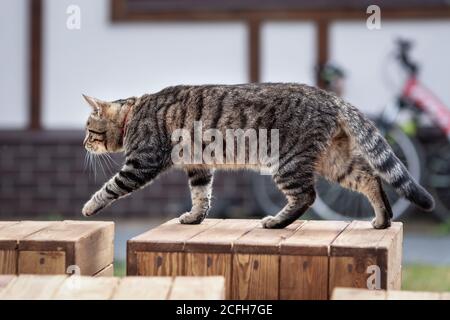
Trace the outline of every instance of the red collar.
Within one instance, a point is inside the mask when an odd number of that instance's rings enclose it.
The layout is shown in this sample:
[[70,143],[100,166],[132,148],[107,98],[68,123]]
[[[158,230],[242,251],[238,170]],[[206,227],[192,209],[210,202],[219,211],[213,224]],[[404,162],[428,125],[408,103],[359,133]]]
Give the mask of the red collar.
[[124,120],[123,125],[121,130],[122,140],[124,140],[126,133],[127,129],[127,125],[128,117],[132,108],[133,108],[131,105],[126,113]]

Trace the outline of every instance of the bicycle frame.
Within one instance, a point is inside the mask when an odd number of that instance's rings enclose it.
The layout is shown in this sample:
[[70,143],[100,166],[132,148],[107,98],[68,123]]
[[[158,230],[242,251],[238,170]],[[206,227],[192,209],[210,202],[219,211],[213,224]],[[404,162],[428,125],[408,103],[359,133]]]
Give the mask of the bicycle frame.
[[413,104],[430,116],[435,123],[439,126],[446,136],[450,142],[450,111],[429,89],[424,86],[413,76],[409,78],[406,82],[402,92],[402,98],[405,98]]

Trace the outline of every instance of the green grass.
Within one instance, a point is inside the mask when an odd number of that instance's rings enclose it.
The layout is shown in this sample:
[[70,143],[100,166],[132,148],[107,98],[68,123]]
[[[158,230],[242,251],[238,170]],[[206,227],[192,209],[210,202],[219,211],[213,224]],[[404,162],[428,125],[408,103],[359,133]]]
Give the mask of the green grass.
[[126,276],[126,262],[124,261],[114,261],[114,276],[118,277],[122,277]]
[[441,266],[419,265],[407,265],[403,267],[402,282],[402,290],[421,291],[435,291],[439,292],[446,291],[450,291],[450,266]]

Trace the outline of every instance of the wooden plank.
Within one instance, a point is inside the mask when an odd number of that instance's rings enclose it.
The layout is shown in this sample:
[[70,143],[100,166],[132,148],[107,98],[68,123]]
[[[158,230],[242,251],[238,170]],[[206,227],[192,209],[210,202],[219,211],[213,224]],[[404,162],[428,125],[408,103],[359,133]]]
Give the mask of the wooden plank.
[[440,298],[440,294],[436,292],[429,292],[409,291],[388,290],[387,293],[387,300],[439,300]]
[[115,289],[119,283],[119,279],[112,277],[97,277],[75,276],[75,275],[66,279],[54,295],[54,298],[60,300],[106,300],[112,297]]
[[340,233],[348,226],[348,222],[328,221],[308,221],[299,228],[287,239],[281,242],[280,250],[281,254],[280,271],[280,299],[303,300],[323,300],[328,299],[329,250],[331,244]]
[[184,267],[185,263],[184,254],[181,252],[136,252],[137,271],[136,275],[143,276],[170,276],[185,275],[185,271]]
[[21,221],[21,222],[9,224],[0,229],[0,249],[5,250],[15,250],[17,246],[18,242],[22,240],[28,236],[41,230],[49,227],[54,224],[54,222],[40,221]]
[[234,253],[233,258],[232,285],[232,299],[244,300],[271,300],[279,298],[278,292],[279,288],[279,256],[274,254],[246,254]]
[[[393,276],[397,275],[400,267],[391,267],[396,270],[389,270],[389,263],[393,266],[401,266],[401,262],[397,261],[389,261],[389,253],[393,245],[398,250],[402,250],[399,244],[393,242],[393,239],[397,239],[401,237],[402,224],[396,222],[392,223],[391,228],[380,230],[373,229],[370,222],[362,221],[353,221],[332,243],[330,252],[331,256],[330,261],[330,282],[329,289],[331,290],[335,287],[350,287],[369,288],[379,276],[380,281],[380,289],[385,289],[388,287],[388,272],[393,272]],[[379,275],[374,277],[374,272],[379,272]],[[397,259],[399,258],[391,255],[391,259]],[[398,283],[393,279],[389,279],[393,283]],[[380,268],[376,271],[371,268]],[[369,279],[371,283],[367,283]]]
[[114,294],[112,299],[117,300],[166,300],[168,297],[170,289],[172,285],[173,279],[172,277],[126,277],[121,280]]
[[392,224],[385,236],[380,242],[379,246],[388,248],[387,259],[387,280],[386,289],[391,290],[401,290],[402,257],[403,239],[403,225],[400,221]]
[[221,221],[221,219],[205,219],[201,224],[197,225],[180,224],[177,218],[169,221],[136,237],[133,238],[128,242],[137,246],[135,251],[166,251],[170,252],[177,251],[183,251],[184,249],[185,242],[200,233],[208,229]]
[[223,220],[212,226],[206,230],[194,236],[186,241],[184,251],[188,252],[221,253],[230,253],[234,242],[245,234],[257,227],[260,223],[260,220],[252,219],[226,219],[228,220]]
[[282,241],[280,247],[280,253],[284,255],[300,255],[323,256],[328,256],[329,254],[331,244],[337,237],[349,224],[348,222],[340,221],[307,221],[302,225],[288,238]]
[[15,250],[0,250],[0,275],[16,274],[17,272],[17,251]]
[[5,228],[6,227],[10,226],[14,224],[16,224],[19,222],[15,221],[0,221],[0,231],[1,233],[1,229]]
[[328,290],[329,258],[326,256],[307,256],[283,255],[281,257],[280,268],[280,299],[287,300],[328,300]]
[[225,294],[227,299],[231,299],[232,265],[232,254],[218,253],[185,253],[185,265],[186,275],[191,276],[224,276],[225,280]]
[[444,292],[440,293],[440,299],[443,300],[450,300],[450,292]]
[[[177,275],[169,272],[165,269],[183,270],[184,266],[169,267],[165,265],[164,261],[181,261],[184,265],[184,259],[177,256],[179,255],[163,254],[161,252],[183,252],[186,241],[198,234],[208,229],[222,220],[218,219],[206,219],[199,225],[188,225],[180,224],[178,219],[173,219],[138,236],[133,238],[127,242],[127,275]],[[167,271],[161,273],[141,273],[144,269],[147,272],[158,269]],[[154,252],[157,254],[147,255],[137,254],[137,252]],[[146,266],[138,266],[138,262],[144,262]],[[150,262],[142,259],[146,257],[151,258]],[[178,275],[183,275],[186,273],[179,273]]]
[[92,276],[96,277],[113,277],[114,275],[114,266],[115,265],[111,264],[110,265],[106,267]]
[[224,299],[225,295],[225,282],[223,277],[213,276],[215,277],[176,277],[173,283],[171,291],[169,297],[170,300],[220,300]]
[[67,276],[60,275],[52,276],[22,275],[18,277],[3,290],[0,294],[0,299],[7,300],[51,300],[59,288],[67,278]]
[[40,274],[44,275],[61,274],[66,274],[66,256],[65,252],[59,251],[19,251],[18,268],[18,274]]
[[291,236],[294,232],[296,230],[306,222],[304,221],[296,221],[284,229],[266,229],[261,227],[257,227],[246,233],[234,242],[233,247],[233,252],[244,253],[271,254],[278,254],[280,249],[280,243],[284,240]]
[[332,295],[331,299],[334,300],[386,300],[387,296],[385,290],[369,290],[365,289],[347,288],[335,288]]
[[17,277],[15,275],[0,275],[0,294],[13,280],[14,282]]
[[296,221],[284,229],[265,229],[261,227],[257,227],[246,233],[234,242],[233,246],[232,287],[232,299],[279,299],[279,275],[280,259],[279,255],[280,247],[280,243],[291,236],[296,230],[304,224],[304,221]]
[[250,219],[228,219],[220,222],[203,232],[186,241],[185,246],[185,265],[186,274],[190,276],[207,276],[220,275],[225,277],[226,287],[226,295],[227,299],[231,299],[231,285],[232,257],[231,253],[234,241],[238,239],[243,235],[256,227],[260,224],[260,220]]
[[331,248],[331,254],[334,256],[347,256],[354,253],[365,253],[369,249],[388,248],[388,244],[383,240],[391,231],[399,229],[399,223],[395,221],[389,229],[374,229],[369,221],[352,221],[348,227],[333,241]]
[[31,221],[13,222],[10,221],[6,222],[0,222],[0,274],[17,274],[18,270],[18,256],[17,249],[19,241],[28,236],[53,224],[53,222],[39,222]]
[[[89,235],[85,235],[75,244],[75,263],[80,269],[82,275],[93,275],[113,263],[114,255],[114,222],[96,222],[92,225],[92,229]],[[66,222],[69,223],[75,224],[78,222]]]
[[[113,229],[114,227],[112,222],[90,221],[62,221],[64,222],[55,223],[48,227],[32,234],[20,241],[19,246],[19,251],[61,251],[65,252],[66,262],[66,268],[72,265],[78,266],[83,274],[92,275],[112,263],[112,248]],[[89,247],[89,241],[92,241],[92,247]]]

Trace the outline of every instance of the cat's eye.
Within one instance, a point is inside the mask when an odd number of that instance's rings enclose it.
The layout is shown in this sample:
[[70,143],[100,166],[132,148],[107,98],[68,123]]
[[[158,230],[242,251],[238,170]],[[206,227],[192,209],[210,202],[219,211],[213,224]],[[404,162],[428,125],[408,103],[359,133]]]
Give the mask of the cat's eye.
[[89,129],[88,130],[89,132],[95,134],[102,135],[106,134],[106,131],[101,132]]

